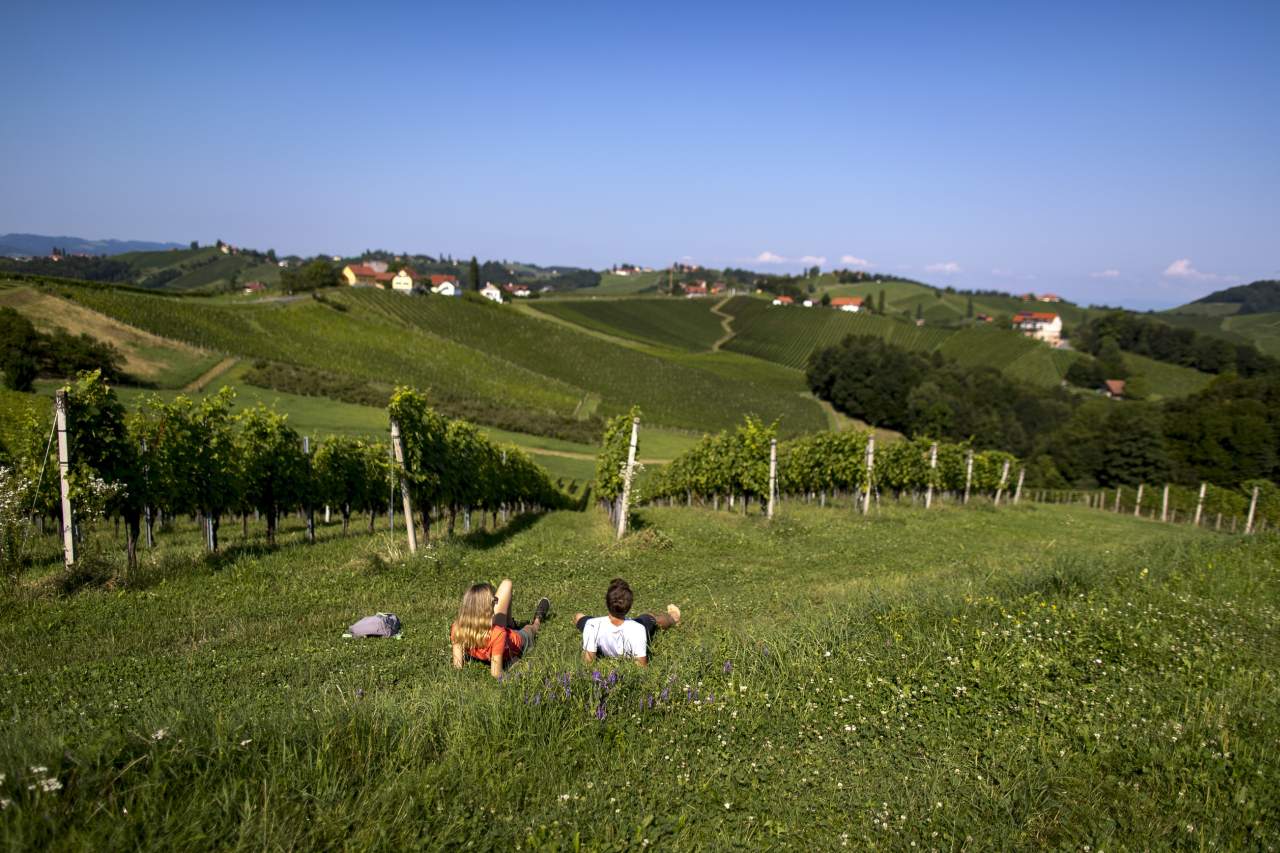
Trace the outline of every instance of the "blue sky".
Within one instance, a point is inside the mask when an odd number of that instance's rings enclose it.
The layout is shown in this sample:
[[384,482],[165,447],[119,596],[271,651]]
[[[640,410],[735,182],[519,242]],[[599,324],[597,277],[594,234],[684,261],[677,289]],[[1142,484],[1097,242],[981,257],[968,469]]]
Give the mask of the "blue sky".
[[175,4],[22,4],[0,13],[7,39],[0,66],[5,91],[0,148],[0,231],[239,244],[299,253],[354,253],[368,247],[601,267],[624,261],[658,266],[676,259],[770,270],[854,266],[964,287],[1052,291],[1082,301],[1162,308],[1231,284],[1280,274],[1280,3],[918,4],[789,3],[497,4],[227,4],[184,10]]

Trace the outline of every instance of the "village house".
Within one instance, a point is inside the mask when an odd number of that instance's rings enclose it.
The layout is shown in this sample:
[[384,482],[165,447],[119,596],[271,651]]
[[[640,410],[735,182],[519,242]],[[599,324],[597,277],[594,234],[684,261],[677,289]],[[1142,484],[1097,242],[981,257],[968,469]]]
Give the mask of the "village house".
[[861,312],[864,302],[863,298],[856,296],[842,296],[832,298],[830,302],[830,307],[836,310],[853,313]]
[[1099,391],[1107,397],[1113,399],[1120,399],[1124,397],[1126,384],[1125,380],[1113,379],[1107,379],[1103,384]]
[[455,276],[443,274],[433,274],[429,276],[431,292],[438,295],[451,297],[460,295],[460,288],[457,280]]
[[810,308],[814,306],[814,301],[810,299],[806,299],[802,301],[802,306],[806,308]]
[[710,286],[709,293],[712,295],[719,295],[725,293],[726,289],[726,286],[724,282],[717,282]]
[[399,270],[391,279],[391,289],[398,292],[411,293],[418,289],[417,282],[418,276],[412,269],[406,267]]
[[265,291],[265,285],[259,281],[250,281],[245,284],[243,290],[245,295],[259,294]]
[[531,292],[527,286],[509,282],[503,286],[503,291],[515,298],[528,298]]
[[487,299],[499,304],[503,303],[502,291],[492,283],[486,282],[485,286],[480,290],[480,294]]
[[1055,294],[1049,293],[1039,295],[1039,301],[1047,303],[1058,303],[1062,301],[1061,297]]
[[1012,328],[1022,332],[1025,336],[1041,340],[1057,348],[1061,343],[1062,324],[1060,316],[1055,313],[1039,312],[1019,312],[1012,317]]
[[783,296],[778,296],[773,299],[771,304],[774,306],[791,306],[794,302],[791,296],[782,295]]
[[372,286],[385,289],[395,276],[387,271],[387,266],[385,262],[376,261],[365,264],[350,264],[342,268],[342,275],[348,286]]
[[705,297],[708,293],[708,287],[706,281],[699,281],[697,282],[684,284],[683,287],[686,298],[692,298]]

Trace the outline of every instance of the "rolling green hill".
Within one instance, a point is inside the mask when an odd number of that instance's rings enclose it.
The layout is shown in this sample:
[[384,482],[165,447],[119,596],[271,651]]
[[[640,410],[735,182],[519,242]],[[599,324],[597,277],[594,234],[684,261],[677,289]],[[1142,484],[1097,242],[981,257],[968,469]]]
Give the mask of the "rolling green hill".
[[[609,415],[640,404],[647,423],[689,430],[715,430],[735,425],[746,412],[777,421],[787,435],[822,428],[829,422],[821,406],[806,396],[800,376],[740,359],[737,365],[714,359],[703,365],[692,352],[685,358],[664,358],[502,306],[459,299],[410,297],[367,289],[331,291],[319,297],[245,304],[90,286],[60,285],[51,290],[74,303],[161,337],[194,345],[210,352],[309,368],[320,376],[344,377],[382,388],[401,383],[428,389],[441,408],[486,423],[536,432],[589,414]],[[764,373],[763,381],[742,380]]]
[[660,285],[665,282],[667,275],[665,270],[623,276],[607,272],[602,275],[600,286],[584,289],[578,292],[583,294],[624,296],[637,294],[648,291],[656,291]]
[[850,334],[875,336],[901,348],[923,352],[939,351],[962,364],[971,366],[989,365],[1025,381],[1045,386],[1058,384],[1070,361],[1080,356],[1068,351],[1057,351],[1010,331],[983,325],[955,330],[926,325],[922,326],[892,317],[848,313],[818,308],[776,307],[761,299],[738,297],[729,301],[723,310],[734,316],[733,327],[735,335],[724,348],[800,369],[805,367],[811,353],[817,349],[834,345]]

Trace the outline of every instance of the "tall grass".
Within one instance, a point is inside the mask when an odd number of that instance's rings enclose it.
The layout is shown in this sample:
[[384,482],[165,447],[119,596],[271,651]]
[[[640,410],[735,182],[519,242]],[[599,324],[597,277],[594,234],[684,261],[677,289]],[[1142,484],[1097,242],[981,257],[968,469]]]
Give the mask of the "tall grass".
[[[778,520],[682,509],[642,511],[637,532],[617,546],[596,514],[557,513],[501,534],[445,543],[412,560],[387,536],[330,537],[313,548],[249,549],[216,563],[197,562],[173,541],[163,543],[138,588],[9,601],[0,629],[6,726],[0,737],[0,839],[13,849],[514,847],[610,849],[808,848],[1257,847],[1280,844],[1277,562],[1280,541],[1224,537],[1068,507],[920,512],[892,508],[869,518],[787,504]],[[544,593],[556,604],[536,650],[499,684],[480,667],[454,672],[448,663],[447,626],[466,583],[505,576],[515,579],[517,617]],[[655,643],[652,666],[578,664],[572,611],[599,609],[605,584],[619,574],[638,591],[637,611],[682,603],[686,622]],[[395,610],[407,624],[404,641],[340,640],[344,624],[377,609]]]

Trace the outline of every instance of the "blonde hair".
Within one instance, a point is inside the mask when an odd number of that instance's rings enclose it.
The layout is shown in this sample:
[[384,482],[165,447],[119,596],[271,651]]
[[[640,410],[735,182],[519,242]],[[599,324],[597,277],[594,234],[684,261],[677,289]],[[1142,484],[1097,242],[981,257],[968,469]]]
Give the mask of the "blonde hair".
[[476,648],[486,644],[493,621],[493,597],[495,593],[494,587],[487,583],[478,583],[471,586],[463,597],[454,626],[453,640],[466,648]]

